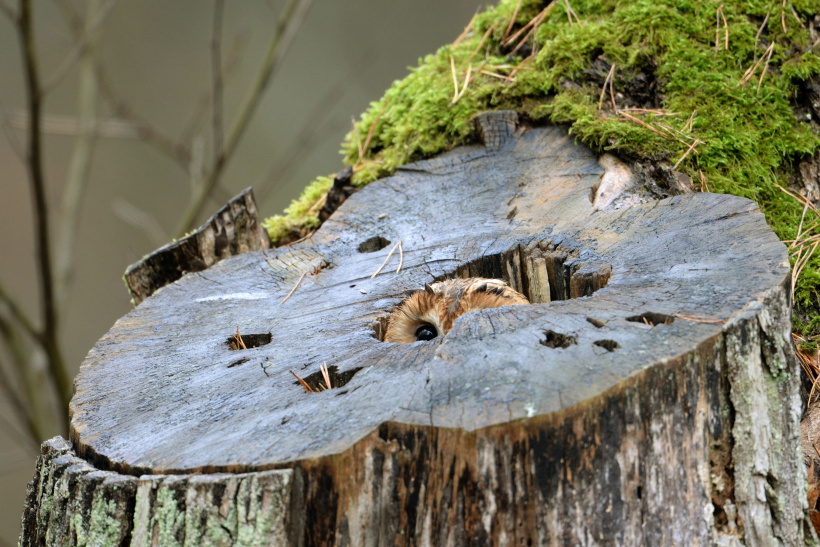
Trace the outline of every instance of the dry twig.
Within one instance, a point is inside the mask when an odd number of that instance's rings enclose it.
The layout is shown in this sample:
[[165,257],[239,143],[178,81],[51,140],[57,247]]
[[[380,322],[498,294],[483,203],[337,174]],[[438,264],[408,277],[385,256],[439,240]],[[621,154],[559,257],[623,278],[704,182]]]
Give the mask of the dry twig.
[[696,139],[687,150],[683,155],[675,164],[672,169],[677,169],[677,168],[684,159],[693,151],[697,144],[703,142],[698,139]]
[[240,334],[239,328],[237,325],[236,335],[235,339],[236,339],[238,346],[239,347],[241,347],[241,349],[248,349],[243,340]]
[[305,390],[305,392],[309,392],[311,393],[315,391],[297,374],[293,371],[291,369],[291,372],[297,379],[300,384]]
[[364,143],[362,146],[362,151],[353,167],[354,172],[358,168],[364,160],[364,155],[367,151],[373,134],[385,109],[390,104],[390,98],[384,100],[384,102],[379,112],[370,127]]
[[324,363],[324,360],[322,366],[320,366],[320,370],[325,381],[325,389],[330,389],[332,388],[329,375],[328,369],[325,361]]
[[[385,266],[395,250],[398,246],[400,248],[401,240],[398,241],[391,249],[388,254],[384,261],[378,269],[371,275],[371,279],[380,273]],[[400,263],[399,267],[396,271],[397,274],[402,265],[403,261],[403,255],[400,249]]]
[[297,282],[288,294],[280,303],[280,304],[284,304],[296,290],[303,279],[309,272],[304,272],[299,278]]
[[[607,86],[607,84],[611,82],[615,68],[616,64],[613,63],[606,77],[600,94],[598,106],[598,110],[601,111],[604,98]],[[613,101],[614,104],[614,98]]]
[[462,32],[451,45],[451,49],[457,47],[460,43],[467,35],[470,31],[475,20],[477,16],[475,13],[469,22]]
[[618,111],[619,115],[623,116],[630,120],[643,126],[653,131],[661,136],[665,138],[669,138],[671,136],[666,133],[646,123],[639,119],[634,117],[627,113],[623,111]]
[[508,36],[515,22],[521,5],[523,0],[518,0],[517,4],[515,8],[512,16],[504,34],[501,40],[502,44]]

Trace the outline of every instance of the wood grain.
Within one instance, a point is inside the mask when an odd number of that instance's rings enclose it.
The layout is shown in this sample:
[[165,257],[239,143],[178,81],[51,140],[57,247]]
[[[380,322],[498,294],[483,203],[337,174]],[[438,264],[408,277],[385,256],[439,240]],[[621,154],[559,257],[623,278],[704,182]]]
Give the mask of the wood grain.
[[[294,472],[287,520],[292,540],[305,545],[586,544],[727,544],[740,537],[750,544],[803,543],[805,522],[804,472],[799,456],[799,370],[791,352],[787,253],[751,200],[722,195],[690,194],[596,211],[590,202],[603,173],[595,155],[558,127],[523,128],[509,112],[483,121],[485,142],[410,165],[350,196],[309,241],[289,247],[234,256],[164,287],[123,318],[93,348],[80,369],[71,408],[71,436],[77,456],[102,469],[126,475],[248,473],[281,468]],[[383,320],[408,290],[457,274],[501,277],[534,300],[535,304],[485,310],[459,318],[447,336],[412,344],[388,344],[377,339]],[[306,393],[290,372],[315,382],[324,361],[343,386],[319,393]],[[227,342],[239,326],[242,335],[270,335],[270,343],[234,352]],[[405,251],[399,273],[397,252],[379,275],[370,278],[398,240]],[[300,286],[282,303],[301,276]]]

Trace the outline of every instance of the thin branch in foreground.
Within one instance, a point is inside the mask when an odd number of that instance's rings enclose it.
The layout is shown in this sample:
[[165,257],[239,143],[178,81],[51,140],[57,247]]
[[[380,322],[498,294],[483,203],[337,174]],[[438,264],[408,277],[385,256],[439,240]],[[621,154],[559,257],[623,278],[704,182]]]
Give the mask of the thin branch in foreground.
[[0,0],[0,13],[4,16],[10,21],[15,24],[17,24],[18,18],[17,14],[12,7],[6,4],[5,0]]
[[301,26],[312,4],[312,0],[291,0],[286,13],[280,21],[268,47],[265,59],[259,72],[257,78],[232,125],[222,153],[217,157],[209,175],[203,183],[195,192],[183,214],[175,232],[177,237],[182,236],[193,227],[209,195],[221,176],[223,170],[232,156],[245,131],[267,85],[286,54]]
[[57,235],[58,239],[55,263],[55,296],[58,310],[63,307],[73,277],[74,267],[74,254],[82,202],[89,182],[92,159],[96,143],[98,92],[94,56],[99,35],[99,24],[105,17],[105,10],[110,10],[115,1],[109,0],[103,5],[101,0],[87,0],[86,5],[86,29],[83,34],[84,46],[79,56],[78,69],[78,125],[79,133],[74,145],[71,156],[61,203]]
[[104,21],[105,21],[115,5],[117,0],[106,0],[105,4],[99,7],[99,2],[95,2],[87,6],[87,14],[93,14],[90,18],[86,17],[86,23],[82,30],[82,33],[76,38],[76,42],[53,75],[41,86],[41,93],[46,96],[60,84],[77,62],[86,52],[88,48],[96,38],[94,37]]
[[215,0],[214,7],[211,52],[212,96],[212,122],[214,158],[218,158],[222,154],[223,140],[222,111],[223,113],[222,94],[223,85],[221,55],[222,21],[224,10],[224,0]]
[[32,17],[31,0],[20,0],[18,30],[22,50],[27,106],[30,116],[29,120],[27,154],[28,159],[27,166],[33,195],[34,215],[36,224],[37,258],[41,296],[42,317],[44,324],[39,340],[48,357],[48,367],[57,386],[62,409],[67,409],[73,393],[72,383],[64,364],[57,339],[58,324],[50,250],[50,237],[45,190],[45,184],[42,160],[42,147],[40,126],[42,107],[42,96],[39,82]]

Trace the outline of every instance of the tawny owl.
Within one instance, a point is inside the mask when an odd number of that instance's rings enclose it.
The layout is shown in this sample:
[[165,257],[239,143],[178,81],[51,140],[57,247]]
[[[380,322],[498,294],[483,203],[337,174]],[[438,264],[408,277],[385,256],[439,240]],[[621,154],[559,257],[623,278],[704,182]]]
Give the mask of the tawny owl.
[[390,316],[385,336],[386,342],[407,343],[429,340],[449,332],[456,318],[472,311],[509,305],[529,304],[527,298],[509,287],[505,282],[495,279],[470,278],[466,279],[453,279],[426,285],[424,289],[413,293],[402,301]]

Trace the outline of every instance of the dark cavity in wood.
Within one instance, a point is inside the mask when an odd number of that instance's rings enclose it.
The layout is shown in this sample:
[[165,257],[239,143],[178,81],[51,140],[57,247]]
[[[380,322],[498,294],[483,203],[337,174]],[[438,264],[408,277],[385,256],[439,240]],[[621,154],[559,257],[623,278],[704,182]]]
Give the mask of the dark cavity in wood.
[[[332,365],[328,367],[328,373],[331,384],[331,389],[341,388],[350,382],[353,378],[363,367],[354,368],[341,373],[336,365]],[[304,377],[303,379],[314,392],[321,392],[320,385],[325,387],[325,380],[322,372],[317,372]],[[301,383],[297,381],[292,383],[301,387]],[[346,392],[340,394],[348,393]]]
[[675,318],[674,316],[668,315],[662,313],[646,312],[638,315],[632,316],[626,318],[627,321],[639,323],[653,327],[659,325],[670,325],[674,322]]
[[241,339],[245,346],[244,349],[237,339],[236,335],[229,336],[225,343],[227,346],[233,350],[240,350],[256,348],[271,343],[272,339],[272,333],[255,334],[240,334]]
[[577,344],[577,340],[574,336],[561,333],[550,330],[546,330],[543,332],[544,338],[540,341],[540,345],[551,348],[561,348],[565,349],[572,345]]
[[370,253],[378,251],[386,247],[391,244],[391,241],[383,237],[379,236],[374,236],[360,243],[357,249],[359,253]]

